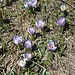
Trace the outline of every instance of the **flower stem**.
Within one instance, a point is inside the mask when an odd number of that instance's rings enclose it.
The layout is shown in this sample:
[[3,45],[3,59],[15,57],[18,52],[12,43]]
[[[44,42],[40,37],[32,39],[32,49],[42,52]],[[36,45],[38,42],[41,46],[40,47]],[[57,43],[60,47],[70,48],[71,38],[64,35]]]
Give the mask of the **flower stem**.
[[35,40],[35,36],[33,35],[31,35],[31,40],[34,41]]
[[62,32],[64,32],[64,27],[60,27],[60,32],[64,33]]

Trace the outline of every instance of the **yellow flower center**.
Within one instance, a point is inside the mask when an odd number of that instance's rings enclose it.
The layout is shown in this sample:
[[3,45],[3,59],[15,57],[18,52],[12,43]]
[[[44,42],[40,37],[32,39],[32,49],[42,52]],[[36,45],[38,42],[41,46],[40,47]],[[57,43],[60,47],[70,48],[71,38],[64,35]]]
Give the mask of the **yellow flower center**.
[[51,43],[49,47],[52,48],[53,48],[53,45]]
[[30,46],[27,42],[26,46]]
[[26,58],[29,58],[27,55]]
[[23,64],[24,64],[23,60],[22,63]]
[[62,7],[62,11],[63,10],[66,8]]
[[40,21],[40,26],[42,26],[42,23]]

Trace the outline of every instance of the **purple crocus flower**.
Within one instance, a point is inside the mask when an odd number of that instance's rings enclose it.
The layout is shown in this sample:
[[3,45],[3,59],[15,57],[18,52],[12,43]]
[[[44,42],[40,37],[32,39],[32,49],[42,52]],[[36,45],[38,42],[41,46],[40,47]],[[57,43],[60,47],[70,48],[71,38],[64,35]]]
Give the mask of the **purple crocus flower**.
[[28,29],[28,33],[33,34],[35,33],[35,28],[31,27],[29,28]]
[[24,46],[28,49],[30,49],[32,46],[32,42],[29,40],[27,40],[24,42]]
[[28,7],[32,6],[32,2],[30,1],[25,3],[28,5]]
[[36,7],[37,1],[38,0],[30,0],[32,3],[32,7]]
[[27,61],[31,59],[32,58],[32,54],[30,53],[25,53],[24,55],[23,53],[24,60]]
[[36,27],[41,28],[41,29],[44,28],[45,22],[44,22],[40,19],[39,18],[36,22]]
[[36,7],[37,1],[38,0],[28,0],[30,1],[26,2],[27,3],[23,5],[26,7],[31,7],[29,6],[33,7]]
[[74,20],[74,25],[75,23],[75,18]]
[[53,40],[50,40],[47,46],[47,49],[52,50],[56,50],[57,46],[56,47]]
[[22,41],[22,36],[17,36],[16,34],[13,38],[13,42],[16,44],[20,44]]
[[57,22],[59,26],[64,26],[66,22],[66,18],[64,17],[60,17],[60,19],[59,17]]

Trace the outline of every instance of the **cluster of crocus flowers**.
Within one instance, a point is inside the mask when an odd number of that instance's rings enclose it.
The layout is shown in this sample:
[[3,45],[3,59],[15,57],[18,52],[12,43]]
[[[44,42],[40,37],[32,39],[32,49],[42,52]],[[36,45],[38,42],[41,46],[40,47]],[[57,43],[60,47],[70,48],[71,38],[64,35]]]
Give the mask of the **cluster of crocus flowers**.
[[24,68],[26,64],[26,61],[28,61],[32,58],[32,54],[30,53],[26,53],[24,54],[23,55],[23,60],[18,60],[17,63],[19,66]]
[[52,50],[56,50],[57,49],[57,45],[56,47],[53,40],[50,40],[48,44],[47,45],[47,49]]
[[66,10],[66,6],[65,5],[61,5],[60,8],[61,11],[65,11]]
[[[16,44],[20,44],[22,41],[22,36],[17,36],[16,34],[13,38],[13,42]],[[25,40],[24,45],[27,49],[30,49],[32,46],[32,42],[29,40]]]
[[13,42],[16,44],[20,44],[22,41],[22,36],[17,36],[16,34],[13,38]]
[[32,35],[35,33],[35,28],[31,27],[28,28],[28,33]]
[[31,41],[29,40],[25,40],[24,44],[25,48],[29,49],[33,46]]
[[44,28],[45,24],[45,22],[44,22],[40,19],[39,18],[36,22],[36,27],[41,29]]
[[60,17],[59,19],[58,17],[57,24],[60,26],[64,26],[66,23],[66,18],[64,17]]
[[38,0],[30,0],[26,2],[27,3],[23,5],[27,8],[30,7],[36,7],[37,1]]
[[[27,53],[27,51],[24,55],[23,53],[23,58],[25,59],[21,60],[18,60],[17,63],[20,67],[25,67],[26,63],[26,61],[30,60],[32,57],[31,53]],[[13,42],[16,44],[20,44],[22,41],[22,36],[15,35],[13,38]],[[32,42],[29,40],[25,40],[24,44],[25,48],[30,49],[32,46]]]

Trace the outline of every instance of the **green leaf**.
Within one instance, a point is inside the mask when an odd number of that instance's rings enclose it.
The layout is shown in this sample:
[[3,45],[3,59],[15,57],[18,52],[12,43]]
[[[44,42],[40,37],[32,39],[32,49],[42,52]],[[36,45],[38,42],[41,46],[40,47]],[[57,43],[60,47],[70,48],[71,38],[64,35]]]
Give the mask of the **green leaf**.
[[25,9],[24,4],[19,1],[18,0],[18,5],[23,8]]
[[46,55],[45,54],[45,48],[42,48],[41,51],[42,56]]
[[50,66],[51,64],[52,63],[48,60],[44,61],[44,63],[46,66]]
[[11,73],[13,72],[9,71],[6,75],[15,75]]
[[0,25],[2,25],[2,11],[0,11]]
[[65,27],[60,27],[60,32],[62,32],[63,34],[64,28]]
[[48,54],[47,59],[49,60],[53,60],[53,53],[52,52]]

